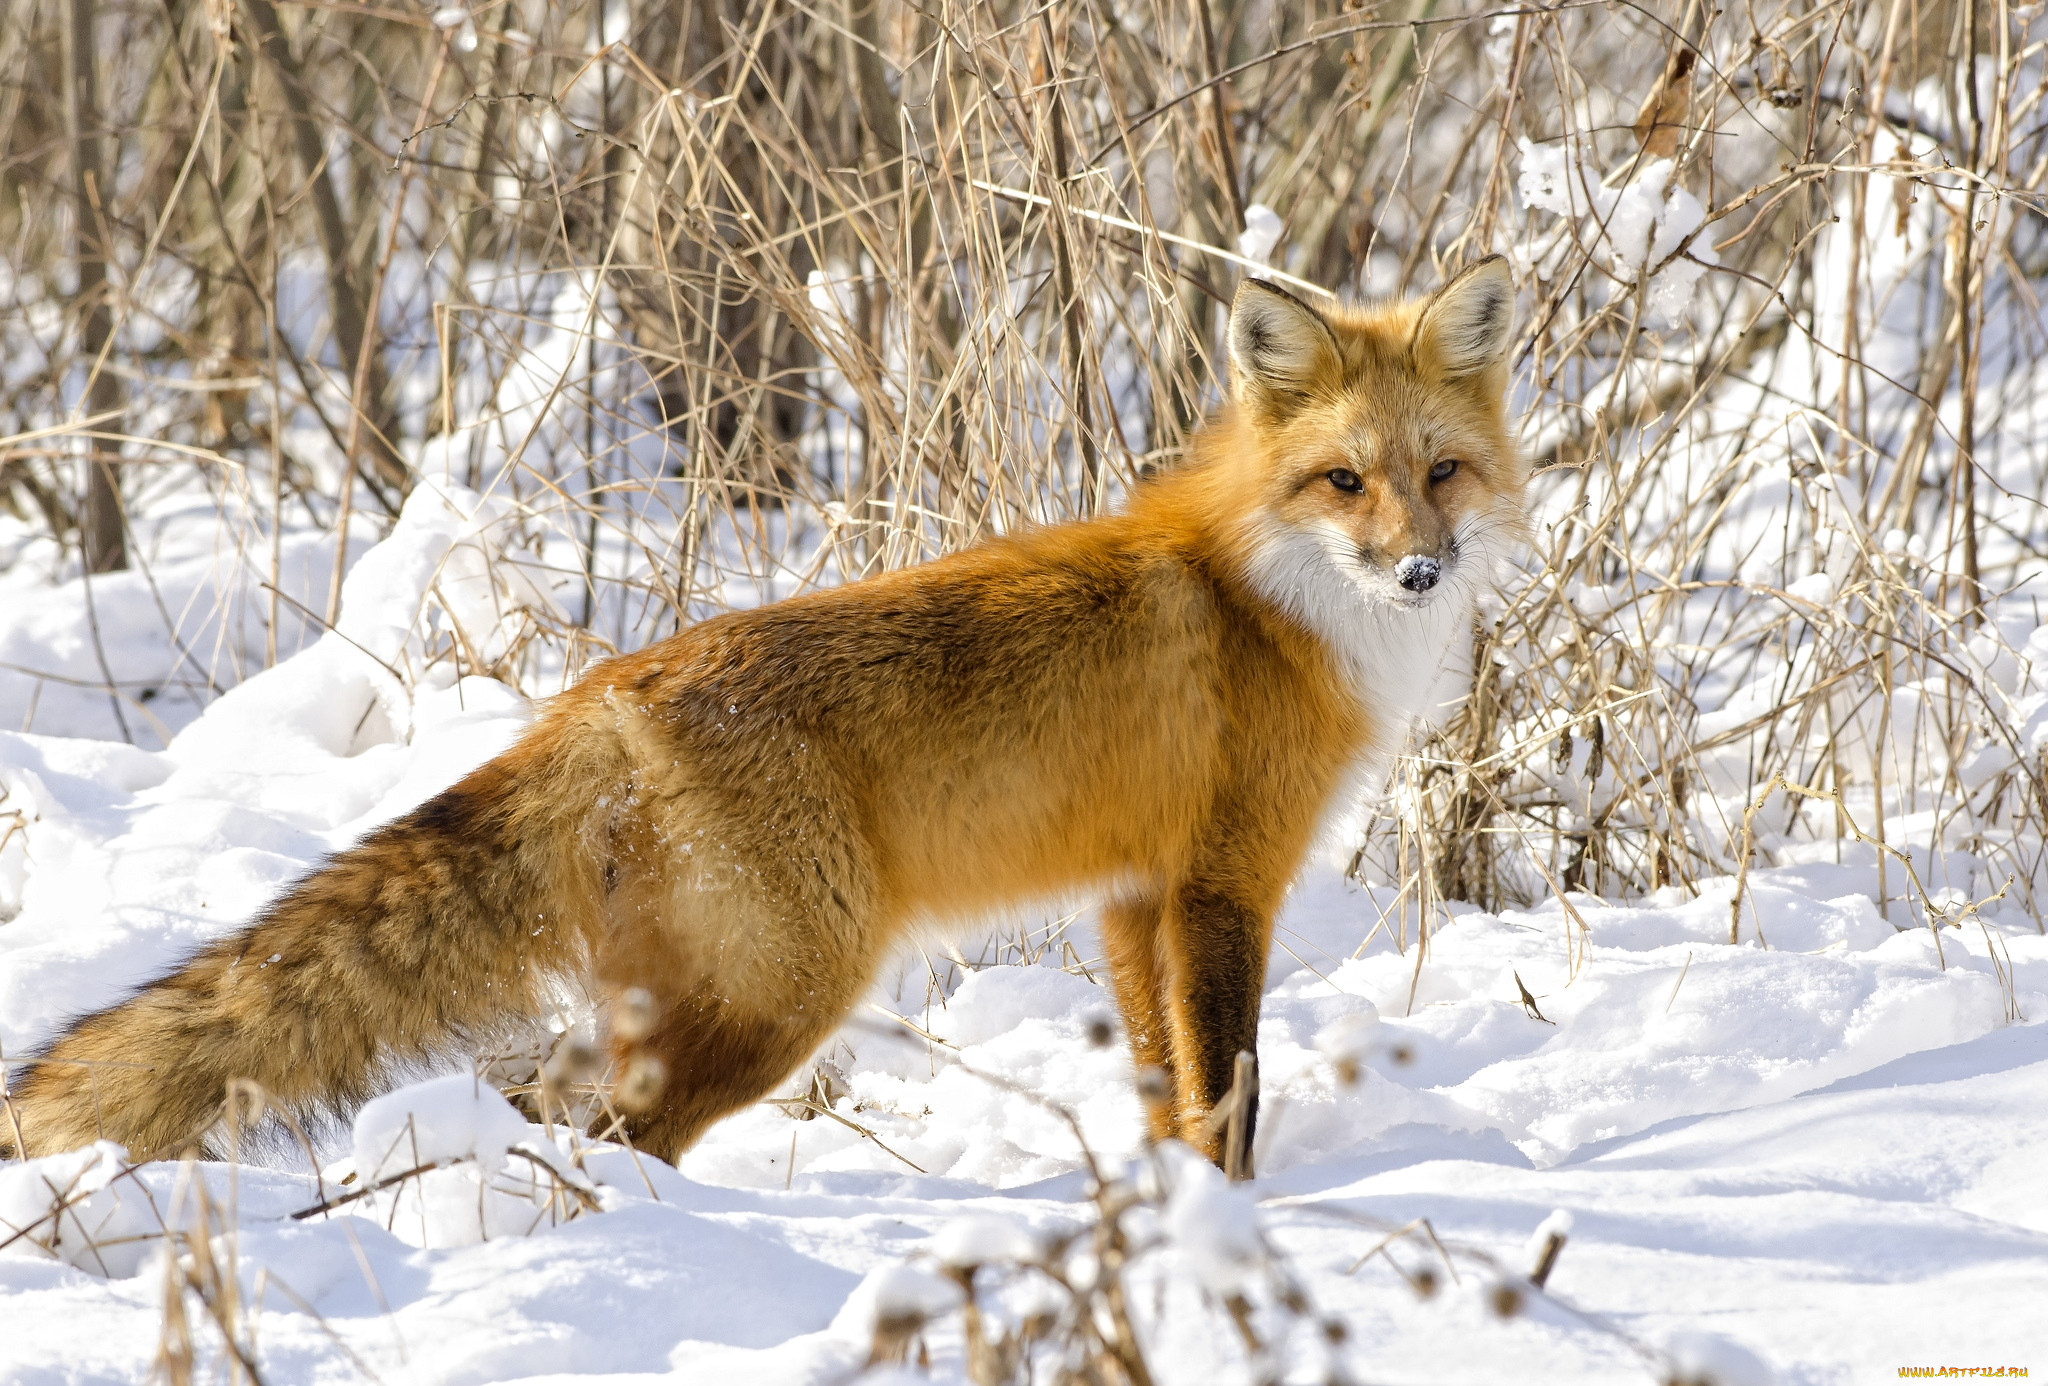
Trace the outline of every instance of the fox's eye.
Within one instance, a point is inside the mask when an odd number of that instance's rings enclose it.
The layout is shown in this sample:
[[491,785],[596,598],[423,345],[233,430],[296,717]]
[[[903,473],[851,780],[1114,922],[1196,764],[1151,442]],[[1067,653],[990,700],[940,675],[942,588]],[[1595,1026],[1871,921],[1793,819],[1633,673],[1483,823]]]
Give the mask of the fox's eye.
[[1347,492],[1360,492],[1363,488],[1363,482],[1356,472],[1346,469],[1335,469],[1327,473],[1327,478],[1336,489]]
[[1456,472],[1460,463],[1454,459],[1445,459],[1439,461],[1430,469],[1429,476],[1432,483],[1438,483],[1446,480]]

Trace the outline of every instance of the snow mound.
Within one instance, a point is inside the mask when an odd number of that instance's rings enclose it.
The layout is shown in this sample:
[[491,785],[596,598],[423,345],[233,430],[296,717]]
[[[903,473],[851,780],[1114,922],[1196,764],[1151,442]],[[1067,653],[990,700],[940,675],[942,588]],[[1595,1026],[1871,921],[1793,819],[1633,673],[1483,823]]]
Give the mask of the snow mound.
[[123,1278],[138,1272],[162,1226],[146,1189],[130,1180],[126,1150],[105,1140],[85,1148],[0,1168],[0,1255],[46,1257],[100,1276]]
[[353,1156],[356,1175],[371,1184],[412,1169],[471,1159],[489,1173],[503,1167],[508,1151],[527,1138],[527,1120],[496,1089],[469,1075],[454,1075],[411,1085],[367,1102],[357,1114],[353,1129]]
[[470,1075],[454,1075],[411,1084],[366,1103],[355,1118],[350,1181],[380,1222],[423,1247],[464,1247],[496,1237],[522,1235],[605,1208],[608,1191],[592,1181],[546,1129],[534,1126],[494,1088]]
[[971,1213],[948,1222],[930,1242],[929,1251],[938,1264],[950,1270],[965,1270],[996,1263],[1027,1263],[1038,1259],[1042,1249],[1037,1239],[1022,1225],[1012,1218],[990,1213]]

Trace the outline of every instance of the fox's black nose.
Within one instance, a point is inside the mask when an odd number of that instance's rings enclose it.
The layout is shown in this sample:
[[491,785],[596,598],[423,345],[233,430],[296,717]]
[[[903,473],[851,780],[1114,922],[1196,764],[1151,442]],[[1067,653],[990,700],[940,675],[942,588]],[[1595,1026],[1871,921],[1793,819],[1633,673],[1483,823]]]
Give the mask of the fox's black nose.
[[1440,565],[1436,559],[1421,555],[1410,555],[1401,559],[1395,567],[1394,576],[1400,585],[1411,592],[1420,593],[1430,590],[1438,583],[1441,573]]

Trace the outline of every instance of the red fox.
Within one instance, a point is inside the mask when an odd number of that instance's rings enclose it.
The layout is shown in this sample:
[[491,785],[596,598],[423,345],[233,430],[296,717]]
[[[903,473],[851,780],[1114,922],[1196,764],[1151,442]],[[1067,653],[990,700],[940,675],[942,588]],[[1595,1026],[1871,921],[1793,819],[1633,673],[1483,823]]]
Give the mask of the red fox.
[[1471,265],[1432,296],[1380,308],[1316,310],[1260,279],[1241,285],[1228,324],[1233,396],[1171,471],[1138,484],[1121,512],[1003,537],[924,565],[710,619],[639,652],[603,661],[548,704],[512,749],[312,872],[245,927],[124,1000],[75,1022],[19,1075],[0,1139],[42,1154],[108,1136],[142,1159],[203,1144],[231,1079],[252,1078],[279,1101],[309,1110],[345,1111],[400,1069],[451,1060],[546,1012],[566,979],[613,1007],[632,988],[636,1046],[659,1079],[626,1126],[640,1147],[674,1158],[719,1118],[766,1095],[834,1032],[896,946],[925,926],[1087,892],[1103,901],[1104,943],[1134,1058],[1170,1076],[1152,1125],[1228,1159],[1210,1119],[1255,1035],[1274,913],[1328,812],[1405,734],[1446,651],[1464,634],[1495,555],[1522,533],[1525,466],[1509,436],[1505,408],[1513,290],[1504,261]]

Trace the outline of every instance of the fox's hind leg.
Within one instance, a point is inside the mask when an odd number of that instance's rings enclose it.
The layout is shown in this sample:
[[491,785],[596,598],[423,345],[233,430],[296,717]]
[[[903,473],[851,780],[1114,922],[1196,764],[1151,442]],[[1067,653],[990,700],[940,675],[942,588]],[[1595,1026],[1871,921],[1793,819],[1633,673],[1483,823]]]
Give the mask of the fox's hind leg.
[[[675,1159],[720,1118],[764,1098],[828,1037],[862,996],[886,947],[875,928],[867,873],[854,848],[823,834],[812,834],[795,857],[765,814],[732,812],[708,828],[676,827],[629,842],[619,856],[629,868],[616,879],[608,903],[611,927],[594,965],[599,988],[614,999],[637,987],[652,999],[652,1023],[642,1034],[614,1023],[615,1105],[622,1105],[623,1129],[635,1144],[664,1159]],[[749,831],[765,820],[771,832]]]
[[829,1036],[841,1015],[772,1016],[701,991],[670,1006],[648,1038],[631,1047],[619,1046],[626,1072],[641,1054],[659,1062],[660,1090],[637,1111],[622,1113],[624,1132],[636,1146],[671,1162],[692,1146],[712,1123],[765,1097]]
[[[1162,954],[1163,901],[1155,894],[1111,903],[1103,908],[1103,942],[1110,962],[1112,979],[1134,1060],[1140,1072],[1154,1068],[1171,1083],[1174,1069],[1170,1016]],[[1153,1139],[1167,1139],[1177,1134],[1170,1091],[1167,1100],[1148,1104],[1148,1119]]]

